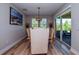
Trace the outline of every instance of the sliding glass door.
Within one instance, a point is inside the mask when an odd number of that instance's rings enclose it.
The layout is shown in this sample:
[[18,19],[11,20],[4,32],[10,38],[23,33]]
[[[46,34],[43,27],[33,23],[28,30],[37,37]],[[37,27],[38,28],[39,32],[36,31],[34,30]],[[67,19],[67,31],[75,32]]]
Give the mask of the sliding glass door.
[[62,42],[68,46],[71,46],[71,12],[70,11],[66,13],[61,16],[57,16],[56,19],[56,39]]
[[68,45],[71,46],[71,12],[69,12],[61,16],[62,18],[62,41]]

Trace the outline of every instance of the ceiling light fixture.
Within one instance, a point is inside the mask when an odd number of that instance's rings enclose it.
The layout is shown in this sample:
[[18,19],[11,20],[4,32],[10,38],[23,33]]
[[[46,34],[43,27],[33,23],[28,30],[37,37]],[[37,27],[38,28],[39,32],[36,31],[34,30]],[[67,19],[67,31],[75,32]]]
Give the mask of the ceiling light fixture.
[[41,20],[40,13],[40,7],[37,7],[38,11],[38,13],[36,17],[36,20],[39,21]]

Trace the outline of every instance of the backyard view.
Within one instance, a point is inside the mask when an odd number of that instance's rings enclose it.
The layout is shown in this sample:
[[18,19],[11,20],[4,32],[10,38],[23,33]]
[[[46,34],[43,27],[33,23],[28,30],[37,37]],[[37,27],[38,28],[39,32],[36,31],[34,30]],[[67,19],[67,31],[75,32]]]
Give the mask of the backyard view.
[[[62,30],[67,31],[69,32],[71,29],[71,19],[67,18],[69,19],[63,18],[62,21]],[[61,22],[60,24],[61,19],[59,17],[56,22],[57,23],[56,26],[56,30],[61,30]]]
[[64,19],[63,17],[62,22],[62,30],[70,32],[71,30],[71,19],[67,18],[69,19]]
[[62,32],[63,30],[62,36],[62,40],[70,46],[71,46],[71,19],[69,18],[64,18],[66,19],[62,19]]

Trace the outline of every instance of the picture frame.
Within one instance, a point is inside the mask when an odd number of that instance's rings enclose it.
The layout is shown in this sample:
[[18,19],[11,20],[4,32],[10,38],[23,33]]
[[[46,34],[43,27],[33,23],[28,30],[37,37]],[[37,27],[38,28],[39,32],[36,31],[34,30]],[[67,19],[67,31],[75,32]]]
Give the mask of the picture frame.
[[22,25],[23,21],[23,15],[19,12],[13,8],[11,6],[10,9],[10,24],[13,25]]

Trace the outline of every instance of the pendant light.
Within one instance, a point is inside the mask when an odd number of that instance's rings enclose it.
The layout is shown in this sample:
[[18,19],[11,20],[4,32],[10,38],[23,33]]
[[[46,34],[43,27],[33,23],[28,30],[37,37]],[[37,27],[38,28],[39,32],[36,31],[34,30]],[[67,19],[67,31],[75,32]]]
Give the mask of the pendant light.
[[37,7],[38,11],[38,13],[36,17],[36,20],[39,21],[41,20],[40,13],[40,7]]

